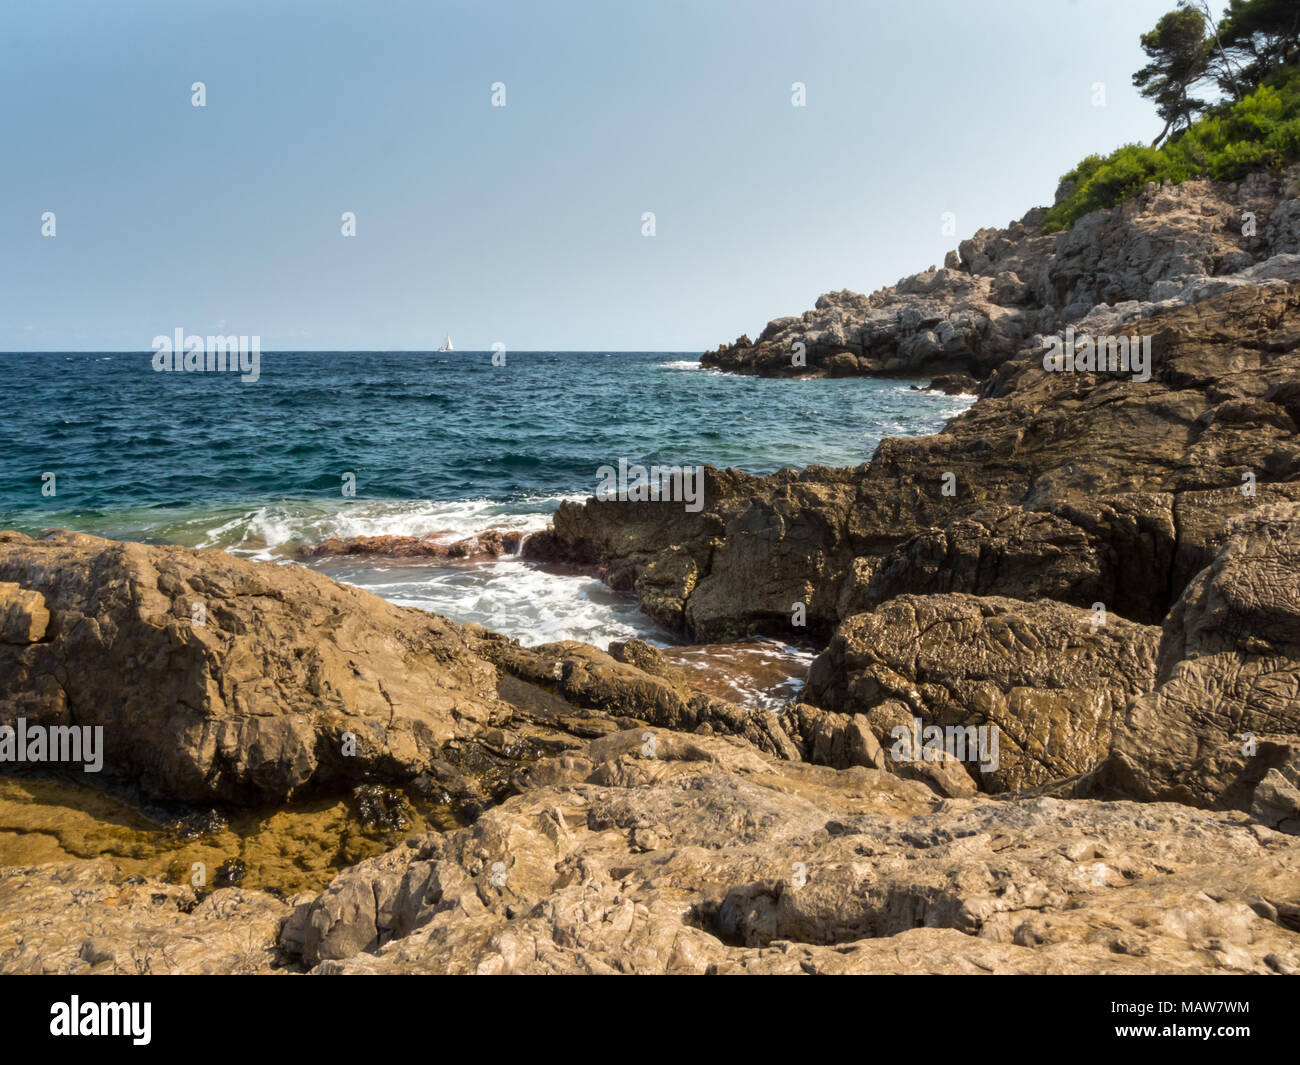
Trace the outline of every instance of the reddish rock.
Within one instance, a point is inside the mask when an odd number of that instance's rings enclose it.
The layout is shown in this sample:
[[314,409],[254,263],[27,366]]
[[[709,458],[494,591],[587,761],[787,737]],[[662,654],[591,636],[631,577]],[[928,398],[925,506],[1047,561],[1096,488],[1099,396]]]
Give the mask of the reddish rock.
[[313,548],[303,549],[302,557],[315,558],[356,555],[401,558],[424,558],[438,560],[458,560],[478,558],[495,558],[505,554],[517,554],[526,534],[517,530],[490,529],[480,534],[451,542],[436,539],[437,533],[420,536],[383,535],[343,538],[333,536]]

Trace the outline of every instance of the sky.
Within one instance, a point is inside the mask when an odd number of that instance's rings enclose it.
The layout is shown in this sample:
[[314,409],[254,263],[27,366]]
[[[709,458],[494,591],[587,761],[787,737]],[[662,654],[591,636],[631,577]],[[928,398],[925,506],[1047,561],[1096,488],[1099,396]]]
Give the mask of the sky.
[[[6,6],[0,45],[0,351],[150,350],[155,335],[225,333],[262,337],[262,350],[431,350],[449,333],[458,349],[701,351],[808,308],[827,290],[871,291],[936,263],[979,227],[1004,225],[1052,199],[1058,178],[1086,154],[1156,137],[1162,126],[1129,79],[1145,61],[1137,40],[1174,0],[771,0],[440,2],[46,0]],[[344,211],[355,214],[356,236],[342,235]],[[204,83],[205,107],[193,106],[193,83]],[[493,84],[505,84],[505,107],[493,106]],[[805,107],[793,107],[794,83],[804,84]],[[54,212],[55,236],[43,236],[45,212]],[[654,212],[654,236],[643,235],[645,212]]]

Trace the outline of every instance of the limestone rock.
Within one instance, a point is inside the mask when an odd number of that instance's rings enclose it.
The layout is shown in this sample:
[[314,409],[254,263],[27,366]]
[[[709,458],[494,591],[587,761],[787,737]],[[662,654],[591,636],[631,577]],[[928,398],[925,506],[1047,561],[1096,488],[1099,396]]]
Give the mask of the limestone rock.
[[[1120,793],[1146,799],[1169,799],[1196,804],[1249,808],[1256,785],[1288,755],[1290,746],[1300,743],[1300,503],[1279,503],[1257,507],[1235,522],[1213,562],[1193,579],[1165,621],[1159,649],[1158,686],[1131,704],[1108,762],[1098,770],[1097,783]],[[1269,787],[1278,799],[1285,795],[1286,782],[1271,777]]]
[[[524,793],[486,814],[476,825],[436,840],[421,838],[399,852],[348,870],[322,897],[299,907],[281,939],[286,952],[299,952],[304,930],[316,923],[327,933],[300,955],[320,973],[839,973],[862,972],[1179,973],[1300,971],[1300,948],[1294,926],[1300,881],[1300,839],[1250,825],[1243,814],[1210,813],[1179,806],[1027,799],[954,799],[925,812],[879,806],[869,814],[846,811],[834,792],[811,799],[701,762],[695,770],[635,784],[573,784]],[[805,772],[814,767],[772,762],[777,772]],[[351,906],[368,895],[379,903]]]
[[121,878],[106,861],[0,868],[0,972],[34,974],[247,974],[287,968],[292,962],[276,945],[280,927],[291,908],[266,892],[226,888],[200,897],[190,888],[144,878]]
[[[1149,188],[1133,200],[1084,216],[1069,231],[1051,235],[1042,233],[1043,208],[1036,208],[1005,228],[984,228],[960,243],[957,255],[949,254],[941,271],[932,267],[868,295],[845,291],[823,294],[811,311],[772,320],[753,344],[745,337],[704,354],[701,364],[735,373],[786,376],[938,372],[948,370],[986,376],[1035,334],[1061,331],[1097,310],[1130,303],[1135,317],[1169,301],[1191,303],[1242,285],[1254,286],[1279,276],[1300,278],[1282,259],[1300,252],[1300,215],[1288,191],[1300,174],[1300,165],[1281,174],[1259,173],[1243,184],[1198,180]],[[1245,209],[1266,220],[1261,237],[1243,236],[1239,217]],[[797,343],[804,346],[805,366],[791,359]]]
[[179,800],[271,803],[318,792],[346,793],[362,784],[426,777],[437,782],[472,815],[485,803],[508,793],[513,769],[545,752],[580,748],[586,740],[640,719],[667,726],[747,735],[765,749],[798,757],[771,715],[710,697],[576,643],[526,651],[476,626],[460,627],[432,614],[397,606],[303,568],[250,562],[220,552],[120,543],[57,531],[36,540],[10,533],[0,540],[0,581],[8,582],[6,618],[22,617],[22,634],[42,633],[37,641],[0,642],[0,724],[102,726],[105,775],[128,779],[148,794]]
[[919,717],[922,726],[996,728],[998,736],[997,768],[985,771],[970,751],[964,760],[971,777],[986,791],[1016,790],[1088,772],[1107,755],[1117,718],[1121,720],[1130,697],[1149,690],[1155,683],[1158,629],[1048,601],[1024,602],[1005,598],[959,595],[903,596],[845,621],[810,670],[807,698],[827,710],[866,716],[886,752],[894,742],[893,730]]
[[38,592],[22,589],[16,583],[0,582],[0,643],[25,644],[38,642],[44,638],[49,621],[49,613],[45,606],[44,597]]

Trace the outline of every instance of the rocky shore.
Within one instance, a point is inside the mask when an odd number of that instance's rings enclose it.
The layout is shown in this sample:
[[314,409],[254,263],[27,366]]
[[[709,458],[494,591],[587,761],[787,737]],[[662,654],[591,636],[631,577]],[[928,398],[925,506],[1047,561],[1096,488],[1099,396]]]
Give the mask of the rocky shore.
[[[241,843],[239,882],[196,886],[159,864],[123,868],[121,841],[89,851],[37,792],[6,834],[46,833],[48,860],[0,867],[0,972],[641,973],[1300,973],[1300,216],[1292,171],[1224,186],[1202,181],[1158,189],[1047,237],[1035,211],[1004,231],[982,230],[944,265],[868,297],[834,293],[809,312],[703,356],[705,365],[740,373],[952,375],[938,387],[979,390],[978,402],[934,437],[884,441],[865,465],[756,475],[708,469],[701,512],[655,501],[563,504],[549,529],[522,542],[526,559],[590,565],[658,620],[700,645],[764,634],[819,647],[801,698],[776,713],[723,699],[682,663],[643,643],[522,646],[496,633],[391,604],[305,568],[244,561],[220,552],[113,542],[75,533],[0,534],[0,725],[103,727],[103,781],[138,806],[182,802],[234,811],[363,808],[389,829],[297,882],[276,867],[271,847]],[[1045,372],[1042,337],[1071,327],[1078,335],[1151,338],[1150,380],[1121,372]],[[998,737],[996,766],[954,756],[899,758],[898,736],[930,729]],[[418,543],[336,543],[319,552],[444,556]],[[490,537],[456,550],[490,554],[515,548]],[[1244,211],[1259,218],[1258,237],[1240,233]]]
[[[866,296],[845,290],[822,295],[812,310],[770,321],[753,342],[745,335],[704,354],[701,364],[728,372],[772,376],[938,375],[959,372],[983,379],[1037,335],[1060,332],[1105,304],[1132,316],[1149,313],[1152,304],[1189,303],[1231,284],[1222,280],[1262,265],[1275,256],[1300,253],[1300,210],[1295,199],[1300,165],[1281,173],[1257,172],[1239,182],[1190,181],[1179,185],[1148,185],[1144,193],[1111,209],[1089,213],[1065,233],[1043,234],[1044,207],[1035,208],[1005,228],[983,228],[949,252],[941,269],[934,266]],[[1057,191],[1057,203],[1068,196],[1070,189],[1065,183]]]

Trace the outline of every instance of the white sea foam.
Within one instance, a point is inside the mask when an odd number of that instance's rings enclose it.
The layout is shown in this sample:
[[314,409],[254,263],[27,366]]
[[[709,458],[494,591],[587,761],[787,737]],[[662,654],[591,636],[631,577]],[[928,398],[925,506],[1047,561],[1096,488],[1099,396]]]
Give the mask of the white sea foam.
[[[639,637],[659,644],[671,642],[672,636],[644,615],[631,598],[615,592],[593,577],[554,572],[510,556],[486,561],[441,563],[378,557],[348,556],[324,559],[313,565],[335,579],[364,588],[393,602],[438,613],[458,623],[476,622],[530,644],[577,639],[604,648],[613,640]],[[220,547],[238,556],[267,561],[291,561],[298,544],[314,545],[332,536],[428,536],[446,543],[496,528],[532,532],[544,529],[561,501],[584,501],[584,495],[527,498],[506,504],[482,498],[453,501],[363,501],[328,504],[288,501],[247,510],[206,529],[200,547]]]
[[334,579],[361,587],[395,603],[437,613],[459,623],[475,622],[531,645],[562,640],[580,640],[606,649],[611,641],[638,637],[659,644],[671,643],[672,636],[644,615],[630,597],[619,594],[591,576],[552,572],[513,557],[503,557],[496,560],[432,565],[395,560],[345,558],[321,563],[320,568]]
[[437,541],[448,542],[471,536],[491,528],[529,532],[545,529],[556,507],[565,500],[583,500],[584,496],[539,496],[505,504],[483,498],[453,501],[362,501],[325,504],[288,501],[262,506],[225,519],[207,530],[199,547],[221,547],[234,554],[269,561],[289,556],[297,545],[319,543],[334,535],[344,539],[361,536],[430,536]]

